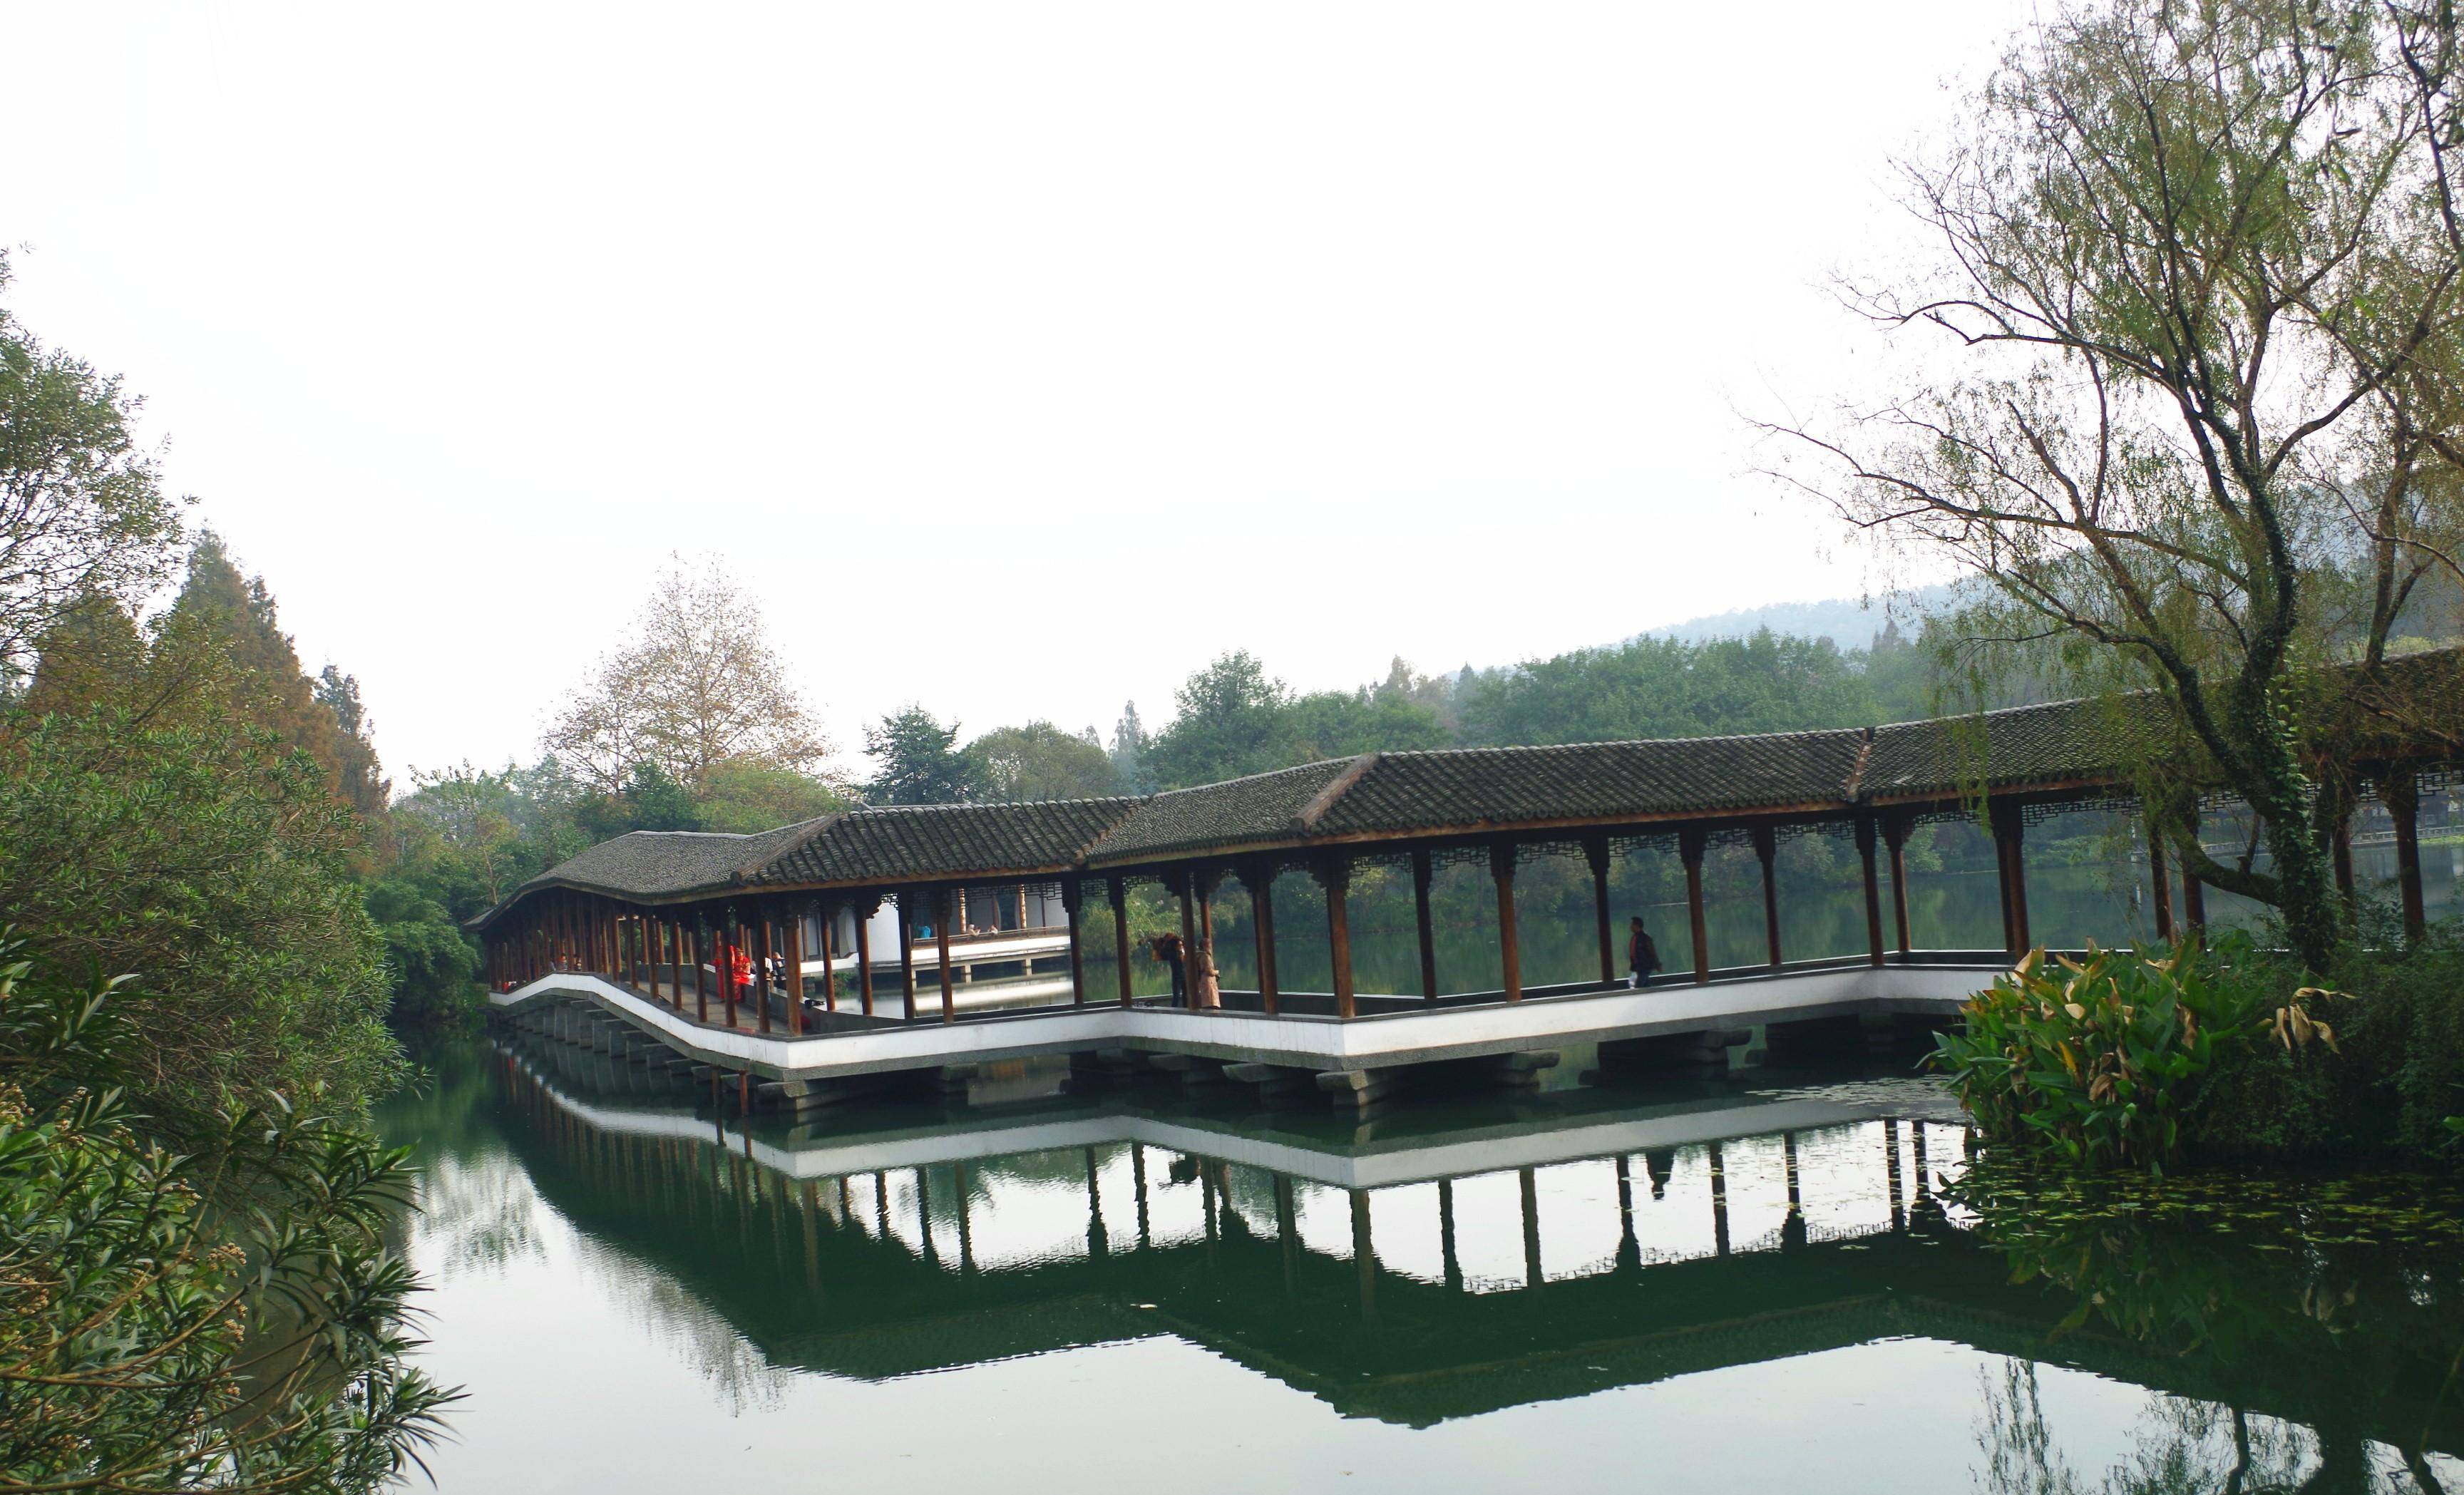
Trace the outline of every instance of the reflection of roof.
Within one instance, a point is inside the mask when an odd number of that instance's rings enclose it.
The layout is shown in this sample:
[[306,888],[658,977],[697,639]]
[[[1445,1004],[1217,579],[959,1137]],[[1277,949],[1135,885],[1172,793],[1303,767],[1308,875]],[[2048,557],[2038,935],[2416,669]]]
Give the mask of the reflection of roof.
[[[2124,779],[2132,761],[2166,751],[2170,715],[2158,696],[2146,693],[1861,729],[1550,746],[1373,753],[1146,797],[1037,802],[861,808],[752,836],[637,832],[593,847],[516,890],[559,886],[651,900],[762,888],[871,887],[1047,877],[1076,868],[1127,868],[1175,858],[1426,837],[1658,824],[1717,817],[1848,812],[1861,804],[1949,800],[1978,786],[2006,791],[2076,789]],[[2455,671],[2457,650],[2390,662],[2410,693]]]

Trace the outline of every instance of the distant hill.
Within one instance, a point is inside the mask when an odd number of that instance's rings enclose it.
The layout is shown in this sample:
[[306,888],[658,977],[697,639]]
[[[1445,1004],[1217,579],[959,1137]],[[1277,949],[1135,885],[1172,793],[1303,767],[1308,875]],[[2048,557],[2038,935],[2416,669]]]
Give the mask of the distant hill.
[[1954,585],[1946,583],[1903,593],[1887,594],[1869,600],[1847,598],[1773,605],[1709,615],[1643,630],[1638,637],[1661,637],[1694,643],[1721,637],[1742,637],[1767,627],[1777,633],[1829,638],[1842,650],[1867,648],[1892,614],[1899,616],[1903,632],[1912,632],[1907,621],[1913,615],[1939,609],[1954,601]]

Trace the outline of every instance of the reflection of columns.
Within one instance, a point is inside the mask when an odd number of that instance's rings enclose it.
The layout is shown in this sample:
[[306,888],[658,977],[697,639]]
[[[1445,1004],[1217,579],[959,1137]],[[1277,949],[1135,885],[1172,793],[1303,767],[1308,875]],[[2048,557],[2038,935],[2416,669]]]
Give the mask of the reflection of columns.
[[1604,835],[1585,839],[1584,849],[1593,879],[1600,984],[1604,987],[1615,984],[1617,978],[1608,881],[1610,867],[1610,846]]
[[1905,1223],[1903,1202],[1903,1190],[1897,1120],[1887,1118],[1882,1122],[1886,1148],[1886,1180],[1889,1197],[1892,1229],[1896,1231],[1903,1229]]
[[1894,926],[1898,952],[1903,962],[1913,955],[1907,883],[1905,845],[1910,826],[1908,815],[1896,811],[1886,815],[1881,822],[1887,850],[1889,874],[1892,885]]
[[919,1166],[914,1172],[917,1214],[922,1255],[928,1264],[936,1267],[939,1264],[932,1232],[932,1223],[929,1207],[928,1171]]
[[2161,829],[2151,820],[2145,827],[2150,881],[2150,908],[2155,936],[2160,940],[2171,940],[2174,934],[2174,910],[2170,876]]
[[935,946],[940,990],[941,1022],[946,1024],[955,1022],[955,999],[950,943],[952,923],[962,914],[964,891],[960,888],[942,890],[936,901],[935,925]]
[[976,1268],[972,1253],[971,1216],[971,1191],[966,1164],[962,1161],[954,1165],[957,1201],[957,1217],[961,1273],[972,1276]]
[[1439,995],[1435,956],[1431,896],[1433,870],[1429,850],[1422,848],[1411,852],[1411,861],[1421,996],[1433,1000]]
[[1102,1214],[1099,1185],[1099,1169],[1095,1150],[1089,1146],[1084,1152],[1089,1214],[1088,1247],[1090,1259],[1101,1262],[1106,1256],[1108,1249],[1108,1236]]
[[1679,831],[1679,848],[1686,878],[1690,935],[1693,948],[1695,980],[1697,984],[1708,984],[1710,968],[1707,942],[1707,925],[1703,880],[1703,865],[1707,843],[1707,833],[1698,827]]
[[1361,1190],[1349,1190],[1353,1251],[1355,1260],[1360,1315],[1365,1322],[1375,1320],[1375,1261],[1372,1240],[1368,1194]]
[[1133,1005],[1133,998],[1130,934],[1127,922],[1125,879],[1117,873],[1109,878],[1109,898],[1113,917],[1119,1006],[1126,1007]]
[[2380,774],[2378,793],[2392,821],[2403,923],[2407,940],[2418,942],[2426,935],[2426,912],[2417,824],[2418,786],[2416,776],[2409,767],[2395,767]]
[[1349,858],[1339,853],[1318,862],[1312,869],[1326,895],[1331,976],[1337,1016],[1342,1019],[1354,1018],[1356,1009],[1348,912]]
[[1499,842],[1491,846],[1491,869],[1496,890],[1499,931],[1502,989],[1505,1000],[1510,1002],[1520,1000],[1523,995],[1519,960],[1519,933],[1514,895],[1515,847],[1510,842]]
[[1442,1268],[1444,1285],[1450,1290],[1460,1292],[1464,1285],[1457,1250],[1454,1211],[1454,1200],[1451,1180],[1441,1179],[1438,1182]]
[[1729,1254],[1729,1233],[1723,1149],[1715,1140],[1707,1145],[1707,1155],[1714,1231],[1715,1255],[1724,1257]]
[[1292,1184],[1288,1176],[1278,1174],[1272,1176],[1277,1235],[1283,1271],[1285,1295],[1288,1301],[1297,1293],[1297,1261],[1298,1245]]
[[1536,1181],[1534,1170],[1529,1167],[1518,1170],[1521,1219],[1525,1255],[1527,1287],[1536,1287],[1541,1285],[1543,1278],[1536,1199]]
[[1765,916],[1769,966],[1776,972],[1784,963],[1782,937],[1776,893],[1775,861],[1776,838],[1774,826],[1758,824],[1751,828],[1752,845],[1760,868]]
[[1930,1176],[1926,1151],[1925,1123],[1912,1120],[1910,1129],[1913,1156],[1913,1193],[1916,1202],[1927,1201],[1931,1196]]
[[1617,1264],[1620,1268],[1639,1266],[1639,1242],[1635,1228],[1633,1193],[1629,1158],[1620,1153],[1614,1160],[1619,1217],[1619,1244],[1617,1250]]
[[1133,1182],[1133,1194],[1139,1249],[1150,1247],[1151,1240],[1147,1176],[1142,1145],[1133,1142],[1132,1149]]
[[1877,866],[1877,828],[1874,817],[1869,814],[1857,816],[1854,823],[1855,840],[1860,859],[1870,961],[1873,966],[1880,967],[1885,963],[1885,951]]

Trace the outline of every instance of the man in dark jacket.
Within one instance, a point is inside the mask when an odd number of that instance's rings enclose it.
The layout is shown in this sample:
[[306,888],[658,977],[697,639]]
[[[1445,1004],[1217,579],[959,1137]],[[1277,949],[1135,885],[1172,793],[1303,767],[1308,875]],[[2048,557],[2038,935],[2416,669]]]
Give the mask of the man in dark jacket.
[[1652,976],[1661,966],[1655,944],[1646,931],[1641,916],[1631,918],[1628,950],[1630,971],[1629,987],[1634,990],[1647,985]]

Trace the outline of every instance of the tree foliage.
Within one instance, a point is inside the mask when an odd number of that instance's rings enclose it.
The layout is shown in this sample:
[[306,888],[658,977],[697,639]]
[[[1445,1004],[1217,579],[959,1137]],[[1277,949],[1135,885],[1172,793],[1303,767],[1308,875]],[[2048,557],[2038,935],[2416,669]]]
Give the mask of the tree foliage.
[[1100,798],[1120,792],[1113,760],[1103,751],[1091,727],[1081,734],[1071,734],[1044,719],[1021,726],[997,729],[976,737],[965,749],[974,780],[986,799],[998,802],[1044,801]]
[[17,935],[0,935],[0,1487],[119,1491],[374,1490],[408,1472],[454,1396],[407,1364],[414,1275],[384,1247],[386,1231],[412,1193],[403,1154],[312,1109],[296,1110],[276,1094],[229,1103],[180,1130],[204,1145],[173,1154],[145,1139],[111,1087],[122,1050],[138,1045],[125,978],[73,986],[55,979]]
[[869,803],[901,805],[966,802],[979,797],[975,763],[957,748],[958,724],[944,725],[921,705],[911,705],[865,731],[866,749],[880,766],[865,790]]
[[[2210,882],[2279,908],[2292,939],[2315,967],[2345,932],[2327,847],[2349,795],[2313,773],[2340,757],[2298,740],[2298,697],[2329,660],[2312,593],[2321,572],[2358,566],[2371,603],[2357,655],[2374,677],[2408,599],[2453,529],[2457,467],[2450,451],[2458,328],[2452,15],[2366,0],[2107,0],[2066,6],[2024,33],[1939,156],[1907,167],[1908,205],[1940,246],[1935,268],[1908,284],[1859,291],[1861,308],[1884,325],[1946,337],[1969,373],[1845,417],[1837,433],[1804,432],[1818,475],[1799,476],[1859,526],[1973,570],[1995,589],[1970,620],[1979,638],[2041,657],[2050,640],[2070,675],[2099,689],[2153,686],[2172,706],[2180,738],[2145,765],[2162,823],[2187,864]],[[2216,776],[2261,815],[2271,867],[2220,863],[2199,848],[2185,765]]]
[[[130,610],[170,576],[177,561],[182,504],[163,495],[155,457],[137,447],[130,429],[140,402],[122,392],[120,382],[37,341],[0,306],[0,681],[15,683],[31,669],[33,645],[68,614],[99,603]],[[0,292],[10,280],[7,253],[0,251]]]
[[670,779],[697,794],[718,764],[739,761],[805,772],[820,771],[829,756],[828,744],[791,680],[787,664],[771,644],[756,602],[737,588],[716,562],[672,559],[639,615],[630,643],[601,660],[589,679],[570,697],[545,736],[545,747],[589,785],[611,796],[624,792],[638,763],[652,762]]
[[125,1058],[129,1081],[152,1104],[174,1097],[192,1107],[267,1087],[299,1093],[321,1085],[330,1104],[347,1110],[392,1087],[401,1073],[400,1052],[383,1026],[388,995],[382,942],[349,869],[361,841],[357,817],[329,792],[322,771],[306,757],[209,702],[149,720],[120,707],[41,716],[0,737],[0,902],[42,956],[71,969],[143,970],[146,987],[125,1002],[135,1024]]

